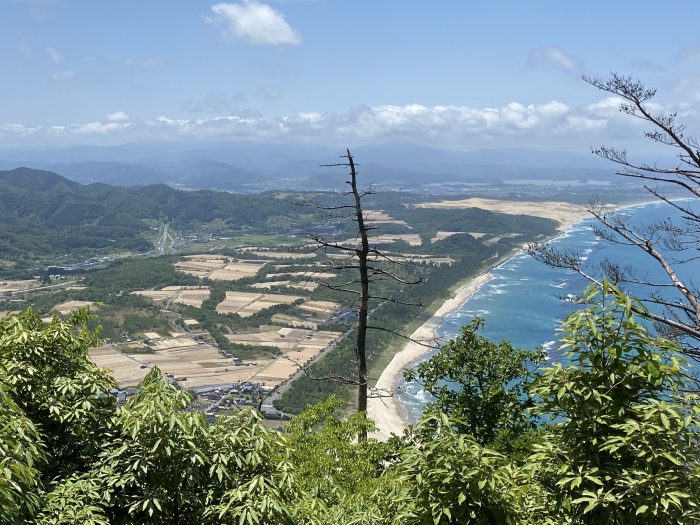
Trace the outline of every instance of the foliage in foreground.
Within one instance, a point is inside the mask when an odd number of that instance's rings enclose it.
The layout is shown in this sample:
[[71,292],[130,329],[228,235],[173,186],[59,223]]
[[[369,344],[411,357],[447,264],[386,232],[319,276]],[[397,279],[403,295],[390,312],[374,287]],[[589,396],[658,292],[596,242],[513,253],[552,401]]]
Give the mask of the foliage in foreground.
[[534,426],[526,410],[532,402],[528,394],[528,388],[536,376],[535,371],[545,358],[546,352],[542,349],[531,351],[517,349],[505,341],[495,344],[477,333],[483,325],[483,319],[477,318],[468,325],[463,327],[460,335],[445,344],[435,356],[417,366],[415,370],[407,370],[404,375],[407,380],[418,380],[435,399],[429,407],[448,415],[461,433],[469,434],[481,444],[508,448],[512,442]]
[[[30,312],[0,320],[0,523],[69,524],[367,524],[654,524],[699,523],[698,427],[700,420],[695,398],[684,393],[683,364],[675,358],[678,349],[671,342],[654,337],[635,319],[634,312],[642,307],[611,287],[587,296],[592,305],[566,319],[562,343],[569,351],[569,361],[535,373],[530,365],[534,355],[484,341],[472,325],[421,373],[439,385],[443,379],[459,379],[461,393],[479,415],[480,402],[511,420],[535,423],[538,429],[517,426],[522,445],[515,451],[485,436],[480,429],[491,429],[489,437],[499,433],[503,425],[465,425],[472,412],[457,413],[454,397],[437,389],[438,400],[413,429],[386,442],[355,442],[359,431],[372,427],[363,417],[338,418],[341,402],[331,398],[297,417],[283,432],[265,429],[254,410],[208,423],[202,414],[189,410],[191,397],[170,383],[154,368],[125,405],[117,407],[109,394],[112,379],[89,361],[87,351],[99,335],[88,329],[85,313],[45,325]],[[464,365],[493,355],[493,364],[477,374]],[[488,379],[488,389],[474,390],[471,382]]]

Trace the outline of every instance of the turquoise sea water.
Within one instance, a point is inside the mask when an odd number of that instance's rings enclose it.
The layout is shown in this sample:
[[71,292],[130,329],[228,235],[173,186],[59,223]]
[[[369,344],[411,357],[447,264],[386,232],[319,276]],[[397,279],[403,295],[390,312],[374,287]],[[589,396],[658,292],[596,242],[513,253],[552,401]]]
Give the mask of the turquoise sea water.
[[[541,346],[548,350],[549,359],[553,362],[563,358],[557,347],[559,325],[564,318],[580,306],[562,299],[568,296],[577,296],[589,283],[575,272],[549,268],[525,254],[518,254],[491,271],[492,279],[480,287],[478,291],[439,327],[438,334],[443,342],[459,333],[460,328],[476,316],[485,318],[484,335],[493,340],[508,340],[521,348],[534,348]],[[585,219],[575,225],[563,235],[553,240],[552,244],[562,250],[578,250],[586,260],[587,270],[591,272],[605,259],[641,270],[650,280],[659,279],[663,273],[639,248],[615,245],[597,237],[593,229],[595,219]],[[665,203],[655,203],[621,209],[619,214],[628,218],[633,224],[644,225],[669,218],[678,222],[681,213]],[[426,403],[430,402],[429,395],[416,383],[401,384],[400,400],[410,421],[414,421],[419,417]],[[686,279],[694,279],[700,285],[700,260],[681,267],[680,275]]]

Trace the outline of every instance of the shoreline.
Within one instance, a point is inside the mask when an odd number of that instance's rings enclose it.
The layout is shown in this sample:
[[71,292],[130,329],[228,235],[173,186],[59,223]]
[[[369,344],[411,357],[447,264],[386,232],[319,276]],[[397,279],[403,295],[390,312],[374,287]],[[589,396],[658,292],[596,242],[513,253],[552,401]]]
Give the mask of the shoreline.
[[[375,384],[375,388],[379,391],[384,391],[394,394],[389,397],[368,399],[367,416],[376,423],[376,430],[371,436],[377,439],[386,440],[393,434],[400,435],[409,425],[395,392],[397,383],[403,376],[403,370],[410,367],[424,357],[430,350],[424,344],[433,345],[438,336],[436,332],[447,316],[459,309],[484,284],[492,278],[490,271],[493,267],[487,271],[478,275],[459,287],[455,294],[444,302],[431,316],[428,320],[417,328],[411,335],[411,340],[396,354],[385,368]],[[516,255],[519,251],[503,259],[507,260]],[[500,260],[496,266],[506,261]]]
[[[367,417],[375,422],[376,430],[372,435],[375,439],[386,440],[393,434],[400,435],[411,425],[396,392],[398,382],[403,378],[403,370],[412,366],[430,352],[430,348],[410,340],[392,359],[382,372],[375,385],[376,390],[394,394],[389,397],[373,398],[368,399]],[[481,273],[459,286],[453,296],[444,301],[431,317],[411,334],[412,339],[431,345],[438,337],[436,332],[447,316],[456,311],[474,295],[480,287],[491,279],[491,271],[524,251],[525,246],[500,258]],[[592,217],[589,212],[575,206],[567,216],[560,216],[556,234],[543,241],[548,242],[564,236],[577,224]],[[610,206],[616,210],[620,210],[656,204],[657,200],[643,200]]]
[[[401,435],[410,425],[396,391],[398,383],[403,378],[403,370],[410,367],[423,358],[431,350],[425,344],[433,344],[438,337],[437,330],[443,323],[446,317],[456,311],[463,305],[478,291],[480,287],[492,279],[491,271],[514,257],[522,253],[526,245],[500,258],[492,264],[486,270],[462,284],[451,297],[444,301],[440,307],[421,325],[410,335],[411,339],[392,359],[382,372],[375,385],[377,392],[385,392],[392,395],[385,397],[368,398],[367,416],[376,424],[376,429],[370,436],[376,439],[386,441],[392,434]],[[590,216],[588,212],[575,207],[568,216],[560,216],[556,234],[545,240],[546,243],[566,234],[572,227]]]

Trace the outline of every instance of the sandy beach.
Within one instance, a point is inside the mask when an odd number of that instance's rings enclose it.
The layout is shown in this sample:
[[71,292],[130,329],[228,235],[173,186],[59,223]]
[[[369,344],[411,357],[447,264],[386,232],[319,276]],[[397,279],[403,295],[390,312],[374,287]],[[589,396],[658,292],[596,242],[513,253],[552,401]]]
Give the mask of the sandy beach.
[[[443,303],[435,313],[411,335],[411,340],[394,357],[378,379],[375,386],[378,393],[386,393],[388,397],[375,397],[368,400],[368,417],[375,422],[377,430],[372,436],[377,439],[386,440],[392,434],[401,434],[408,424],[396,392],[398,382],[402,378],[404,369],[409,368],[431,350],[425,346],[434,344],[436,337],[436,330],[443,322],[446,316],[460,308],[482,285],[490,279],[490,274],[487,272],[479,275],[458,289],[454,296]],[[445,201],[419,204],[418,207],[437,208],[457,208],[476,207],[504,213],[530,215],[553,219],[559,223],[558,231],[564,233],[574,224],[585,218],[590,216],[584,207],[562,202],[535,202],[501,201],[488,199],[472,198],[455,201]]]
[[478,208],[501,213],[533,216],[552,219],[559,223],[559,231],[564,232],[574,223],[589,216],[585,206],[577,205],[561,201],[543,201],[539,202],[529,201],[513,201],[479,198],[469,198],[458,200],[448,200],[420,203],[415,206],[422,208],[451,209]]
[[[490,273],[483,273],[458,289],[457,293],[451,298],[444,302],[434,314],[411,335],[412,341],[408,342],[402,350],[395,355],[389,365],[384,369],[375,386],[378,391],[387,393],[396,391],[396,385],[401,378],[404,370],[422,358],[430,349],[425,346],[434,344],[436,337],[436,330],[443,322],[446,316],[455,311],[475,293],[479,287],[490,279]],[[385,440],[392,434],[401,434],[408,424],[404,417],[396,395],[389,397],[377,397],[368,399],[368,417],[377,423],[377,432],[372,436],[378,439]]]

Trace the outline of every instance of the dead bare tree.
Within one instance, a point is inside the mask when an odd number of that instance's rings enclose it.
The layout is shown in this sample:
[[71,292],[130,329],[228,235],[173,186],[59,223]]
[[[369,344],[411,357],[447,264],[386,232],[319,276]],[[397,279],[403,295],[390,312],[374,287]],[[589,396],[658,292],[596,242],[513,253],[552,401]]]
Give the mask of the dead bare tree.
[[[670,164],[635,162],[630,159],[626,150],[603,146],[591,152],[618,165],[617,175],[643,181],[643,186],[650,195],[679,211],[680,220],[668,219],[643,226],[635,225],[603,202],[592,202],[587,209],[598,220],[597,235],[611,242],[635,247],[646,253],[662,271],[663,280],[652,280],[634,268],[607,261],[602,266],[600,273],[619,285],[637,285],[649,291],[642,298],[652,311],[639,313],[653,321],[661,332],[678,340],[687,356],[700,359],[700,292],[690,276],[682,270],[700,258],[700,206],[686,199],[700,199],[700,147],[696,139],[685,135],[686,126],[678,122],[676,112],[659,112],[656,105],[649,102],[656,95],[656,90],[647,88],[639,81],[613,73],[608,80],[583,76],[584,81],[600,90],[621,98],[620,111],[652,126],[643,134],[648,140],[674,149],[676,161]],[[559,252],[546,244],[530,245],[529,253],[549,266],[574,270],[590,281],[600,284],[602,278],[585,271],[579,254]],[[678,200],[679,196],[686,197],[684,201]]]
[[[346,161],[338,163],[322,165],[328,167],[344,167],[348,169],[348,178],[345,182],[350,188],[343,194],[351,198],[349,203],[329,206],[306,200],[304,205],[327,211],[331,213],[346,212],[341,219],[352,219],[356,224],[357,237],[352,241],[335,241],[320,235],[313,235],[314,251],[325,253],[328,257],[325,268],[336,270],[350,270],[358,273],[348,281],[341,283],[321,283],[330,289],[355,295],[358,300],[358,316],[355,348],[357,371],[356,377],[350,378],[337,374],[325,377],[315,377],[305,368],[306,375],[317,380],[331,380],[357,386],[357,411],[366,414],[368,397],[387,397],[395,394],[391,392],[377,392],[369,395],[369,384],[367,354],[367,330],[383,330],[406,339],[410,338],[398,332],[369,324],[370,300],[380,300],[378,307],[384,302],[421,306],[420,304],[377,294],[372,291],[371,285],[379,281],[389,279],[402,285],[420,284],[423,278],[413,279],[401,276],[391,268],[406,264],[379,249],[372,244],[368,233],[378,227],[367,224],[363,209],[363,198],[374,193],[371,189],[359,190],[357,166],[349,149],[346,149],[346,154],[341,156]],[[363,441],[367,436],[364,432],[358,438]]]

